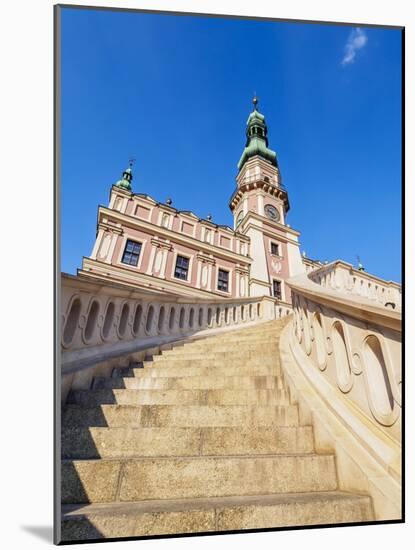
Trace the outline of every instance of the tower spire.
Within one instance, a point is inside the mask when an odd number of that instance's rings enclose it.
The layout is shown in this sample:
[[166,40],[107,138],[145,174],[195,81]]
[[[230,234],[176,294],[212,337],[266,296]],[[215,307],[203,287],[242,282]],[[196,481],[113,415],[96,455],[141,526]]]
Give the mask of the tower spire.
[[268,130],[264,115],[259,112],[258,107],[259,100],[255,92],[252,102],[254,107],[248,118],[247,122],[246,135],[247,139],[244,151],[238,163],[238,170],[240,171],[247,160],[252,157],[258,155],[268,161],[276,167],[278,167],[276,153],[268,147]]

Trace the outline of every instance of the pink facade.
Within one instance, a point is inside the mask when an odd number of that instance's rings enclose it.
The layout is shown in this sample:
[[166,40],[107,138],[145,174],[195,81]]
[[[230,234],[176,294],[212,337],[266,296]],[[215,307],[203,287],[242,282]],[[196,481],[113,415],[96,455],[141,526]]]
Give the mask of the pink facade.
[[[282,300],[291,303],[291,295],[289,287],[284,285],[283,281],[289,277],[289,268],[287,260],[287,244],[277,237],[273,238],[264,235],[264,246],[266,253],[268,274],[269,274],[270,281],[280,281],[282,284]],[[278,254],[275,254],[272,249],[271,245],[275,245],[278,249]]]
[[[170,205],[157,203],[150,197],[143,195],[135,195],[115,186],[112,189],[109,207],[99,207],[97,240],[90,258],[84,260],[83,270],[90,275],[101,275],[106,272],[111,278],[141,286],[155,287],[173,292],[197,295],[201,297],[214,294],[218,296],[231,298],[248,295],[248,277],[251,260],[248,255],[249,251],[249,238],[225,226],[219,226],[208,220],[201,220],[190,212],[179,212]],[[137,244],[140,248],[139,258],[135,258],[132,264],[126,263],[124,255],[130,242]],[[176,272],[178,256],[186,259],[188,263],[185,278],[178,278]],[[225,280],[221,286],[218,282],[220,269]],[[244,284],[240,284],[240,279],[245,279]]]
[[97,238],[90,258],[84,258],[82,274],[92,276],[140,287],[203,298],[211,296],[230,298],[263,295],[271,295],[284,302],[290,302],[290,293],[285,279],[305,270],[299,251],[298,233],[286,225],[286,215],[289,209],[288,195],[282,185],[276,155],[268,146],[265,118],[254,107],[247,124],[248,141],[238,165],[237,186],[229,204],[234,220],[234,228],[213,223],[210,219],[201,219],[190,211],[177,211],[169,201],[161,203],[146,195],[133,193],[131,188],[132,172],[130,167],[123,174],[123,179],[112,187],[109,206],[99,208]]

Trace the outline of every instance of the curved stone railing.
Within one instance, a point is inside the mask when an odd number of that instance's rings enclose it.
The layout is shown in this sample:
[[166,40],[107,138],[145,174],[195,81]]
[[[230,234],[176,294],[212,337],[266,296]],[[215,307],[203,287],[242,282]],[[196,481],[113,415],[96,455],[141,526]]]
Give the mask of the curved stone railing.
[[162,346],[177,341],[246,326],[279,318],[291,313],[291,306],[269,297],[258,297],[231,299],[216,298],[210,299],[190,298],[104,282],[63,274],[61,280],[61,319],[60,328],[62,373],[66,375],[112,359]]
[[340,472],[341,486],[346,490],[359,490],[372,495],[377,519],[395,519],[400,517],[401,437],[401,317],[399,312],[374,303],[369,299],[335,291],[312,282],[311,275],[302,275],[287,281],[291,289],[293,304],[293,318],[284,331],[281,340],[282,365],[286,376],[306,415],[316,426],[316,440],[320,440],[320,451],[335,447]]
[[316,283],[324,287],[348,294],[348,293],[366,298],[383,306],[393,309],[401,310],[401,286],[393,281],[386,281],[365,272],[354,268],[352,265],[342,261],[335,261],[315,269],[309,273],[309,278]]

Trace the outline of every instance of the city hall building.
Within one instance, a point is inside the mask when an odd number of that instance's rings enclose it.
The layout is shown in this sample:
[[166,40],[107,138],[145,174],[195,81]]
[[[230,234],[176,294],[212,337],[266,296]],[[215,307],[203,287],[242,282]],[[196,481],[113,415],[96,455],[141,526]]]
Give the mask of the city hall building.
[[290,206],[287,191],[283,185],[276,154],[269,146],[267,126],[264,115],[259,112],[257,98],[253,98],[254,108],[248,118],[246,129],[246,145],[239,160],[236,187],[229,201],[229,207],[233,216],[233,227],[216,224],[209,216],[206,220],[189,211],[179,211],[169,201],[162,203],[145,194],[132,192],[133,173],[130,165],[124,172],[121,180],[111,187],[109,207],[99,206],[97,237],[90,257],[83,260],[82,274],[183,295],[208,298],[213,295],[228,298],[269,295],[290,304],[290,291],[284,280],[303,271],[308,267],[322,264],[301,257],[299,246],[299,233],[285,222]]
[[321,271],[318,283],[333,285],[337,283],[343,288],[392,307],[400,307],[401,295],[400,285],[365,273],[361,265],[358,269],[338,259],[334,274],[332,268],[326,277],[323,263],[306,257],[300,253],[299,232],[285,222],[290,207],[288,193],[283,184],[276,154],[269,146],[268,130],[264,115],[258,111],[258,99],[254,97],[252,110],[246,124],[246,143],[237,166],[236,186],[228,204],[233,217],[233,227],[217,224],[208,216],[205,220],[189,210],[184,211],[174,208],[170,199],[163,203],[146,194],[133,192],[132,184],[133,176],[131,164],[123,173],[122,179],[112,186],[108,207],[100,206],[98,212],[97,234],[91,255],[83,258],[82,269],[77,271],[80,275],[164,293],[203,299],[269,296],[286,305],[291,305],[291,293],[286,280],[298,274]]

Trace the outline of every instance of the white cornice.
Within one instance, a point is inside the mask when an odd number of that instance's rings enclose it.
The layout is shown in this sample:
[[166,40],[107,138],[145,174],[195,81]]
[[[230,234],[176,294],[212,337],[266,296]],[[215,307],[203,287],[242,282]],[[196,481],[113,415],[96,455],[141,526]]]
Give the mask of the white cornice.
[[[272,226],[268,224],[266,219],[252,212],[248,212],[241,224],[245,232],[250,229],[254,229],[259,230],[265,235],[271,238],[278,238],[278,240],[292,243],[299,246],[299,241],[289,237],[292,236],[299,236],[300,233],[282,224],[274,223]],[[259,225],[253,223],[248,219],[251,217],[263,224]],[[286,233],[286,235],[280,233],[276,233],[275,229],[277,229],[283,233]]]
[[169,293],[174,293],[183,297],[219,298],[223,295],[220,292],[208,291],[184,284],[179,281],[169,280],[163,279],[137,271],[126,270],[120,267],[84,257],[83,260],[82,269],[78,270],[78,275],[89,276],[97,278],[117,284],[128,284],[144,289]]
[[98,224],[98,229],[102,229],[105,231],[109,231],[114,233],[121,234],[123,233],[123,231],[121,227],[112,225],[102,221],[101,220]]
[[268,289],[272,288],[271,287],[270,283],[259,279],[253,278],[251,277],[249,280],[249,285],[252,286],[252,284],[257,284],[265,287]]

